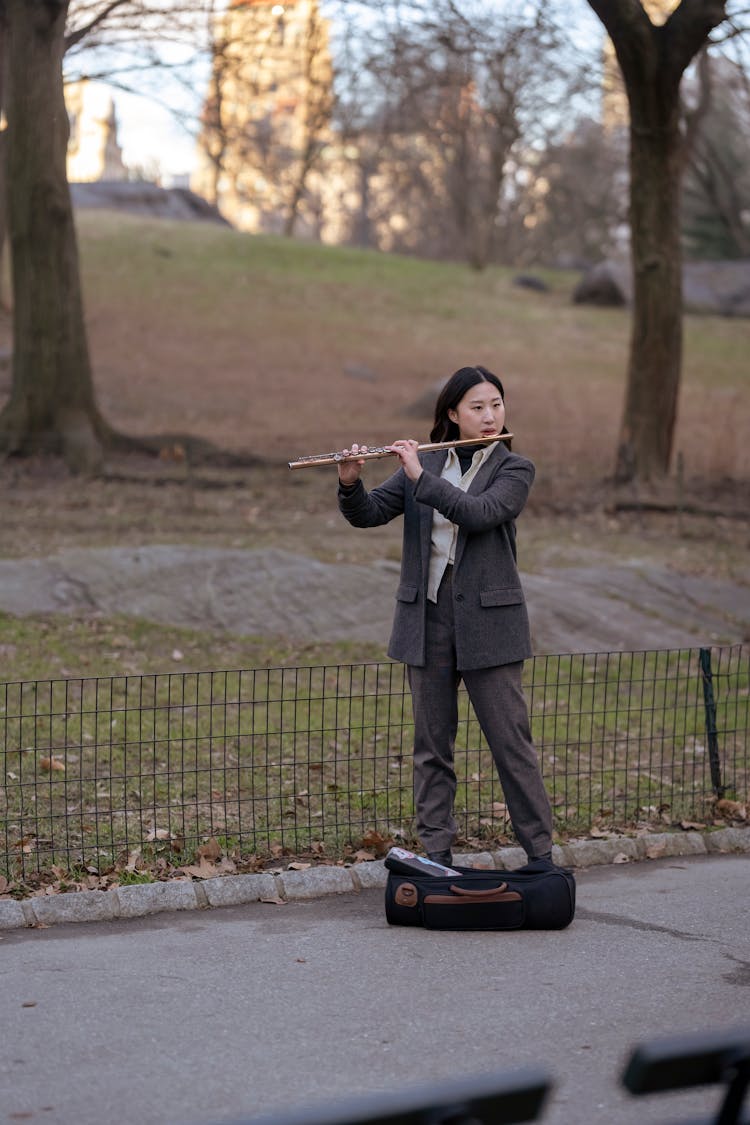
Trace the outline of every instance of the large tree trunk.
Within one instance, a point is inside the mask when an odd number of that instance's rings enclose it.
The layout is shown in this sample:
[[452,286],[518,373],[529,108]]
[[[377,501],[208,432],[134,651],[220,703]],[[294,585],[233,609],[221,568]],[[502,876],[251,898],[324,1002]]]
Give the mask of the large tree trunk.
[[656,73],[652,81],[640,83],[630,93],[630,223],[633,284],[633,312],[626,398],[619,438],[615,474],[617,480],[660,478],[668,473],[671,457],[682,365],[682,260],[680,218],[682,143],[679,125],[679,90],[666,82],[655,49],[653,63]]
[[0,447],[11,453],[61,453],[74,470],[94,470],[98,466],[107,429],[95,404],[80,285],[78,251],[65,164],[69,127],[63,92],[62,66],[67,0],[6,0],[6,69],[8,220],[14,302],[14,343],[11,398],[0,416]]
[[725,4],[719,0],[683,0],[662,27],[653,25],[639,0],[588,0],[611,37],[624,80],[630,111],[630,218],[634,292],[633,316],[626,399],[618,443],[615,473],[617,481],[637,479],[648,483],[668,474],[672,449],[682,365],[682,263],[680,225],[680,198],[685,146],[680,130],[680,84],[685,68],[705,43],[712,29],[725,19]]
[[[7,129],[0,127],[0,308],[6,308],[5,279],[5,259],[7,224],[6,158],[6,151]],[[5,116],[5,12],[0,4],[0,126]]]

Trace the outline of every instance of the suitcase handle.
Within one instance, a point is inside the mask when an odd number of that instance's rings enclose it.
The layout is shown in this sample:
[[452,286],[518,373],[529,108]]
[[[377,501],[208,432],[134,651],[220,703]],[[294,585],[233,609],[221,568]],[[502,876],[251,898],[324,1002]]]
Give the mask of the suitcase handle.
[[522,897],[517,891],[509,891],[507,883],[502,883],[497,887],[484,890],[472,890],[459,887],[455,885],[450,886],[450,894],[432,894],[426,895],[424,900],[425,904],[457,905],[520,901]]
[[450,889],[454,894],[479,900],[486,899],[491,899],[506,892],[508,888],[507,882],[503,882],[496,887],[484,890],[470,889],[465,888],[455,885],[451,885]]

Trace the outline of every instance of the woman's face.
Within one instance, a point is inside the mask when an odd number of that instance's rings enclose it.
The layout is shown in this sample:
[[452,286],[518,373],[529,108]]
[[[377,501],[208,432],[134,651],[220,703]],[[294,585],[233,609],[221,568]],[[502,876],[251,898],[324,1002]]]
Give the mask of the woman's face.
[[501,432],[505,421],[505,407],[499,391],[491,382],[483,381],[471,387],[464,395],[455,408],[448,411],[448,418],[458,426],[461,439],[481,438],[488,435]]

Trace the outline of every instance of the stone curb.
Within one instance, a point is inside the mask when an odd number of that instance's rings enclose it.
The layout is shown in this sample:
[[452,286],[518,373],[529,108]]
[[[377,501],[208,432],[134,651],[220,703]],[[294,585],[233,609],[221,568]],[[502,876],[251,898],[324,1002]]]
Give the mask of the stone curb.
[[[186,878],[117,888],[41,896],[20,900],[0,900],[0,932],[20,928],[48,927],[58,923],[107,921],[122,918],[134,918],[169,911],[215,908],[261,901],[280,904],[385,886],[388,873],[381,859],[346,868],[320,865],[301,871],[225,876],[199,881]],[[738,853],[750,853],[750,828],[724,828],[711,832],[658,833],[635,838],[619,836],[575,840],[553,849],[553,859],[558,865],[576,868],[670,857]],[[498,851],[457,855],[455,861],[471,867],[493,867],[499,870],[515,870],[527,861],[521,848],[505,848]]]

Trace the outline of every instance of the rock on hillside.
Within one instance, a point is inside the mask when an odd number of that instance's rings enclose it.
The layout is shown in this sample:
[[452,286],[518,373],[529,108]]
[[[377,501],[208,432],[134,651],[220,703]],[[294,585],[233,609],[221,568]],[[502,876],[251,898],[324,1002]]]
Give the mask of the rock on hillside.
[[[65,550],[47,558],[0,559],[0,610],[18,615],[80,611],[106,614],[119,613],[152,621],[210,631],[328,641],[356,640],[385,646],[390,632],[399,564],[375,559],[369,566],[326,563],[278,549],[254,551],[174,545]],[[750,636],[750,588],[734,580],[683,575],[640,560],[626,560],[615,566],[586,559],[583,551],[580,566],[547,570],[524,576],[536,653],[557,653],[680,647],[739,642]]]
[[[750,259],[732,261],[712,261],[686,262],[683,269],[683,296],[686,310],[690,312],[745,317],[750,316]],[[629,264],[625,261],[613,259],[598,263],[589,269],[580,280],[573,293],[573,303],[615,307],[630,304],[632,299],[632,283]]]
[[155,218],[195,221],[208,221],[230,226],[217,209],[203,198],[186,188],[176,188],[164,189],[152,183],[137,181],[98,181],[87,183],[74,183],[70,185],[74,208],[94,208],[125,211]]

